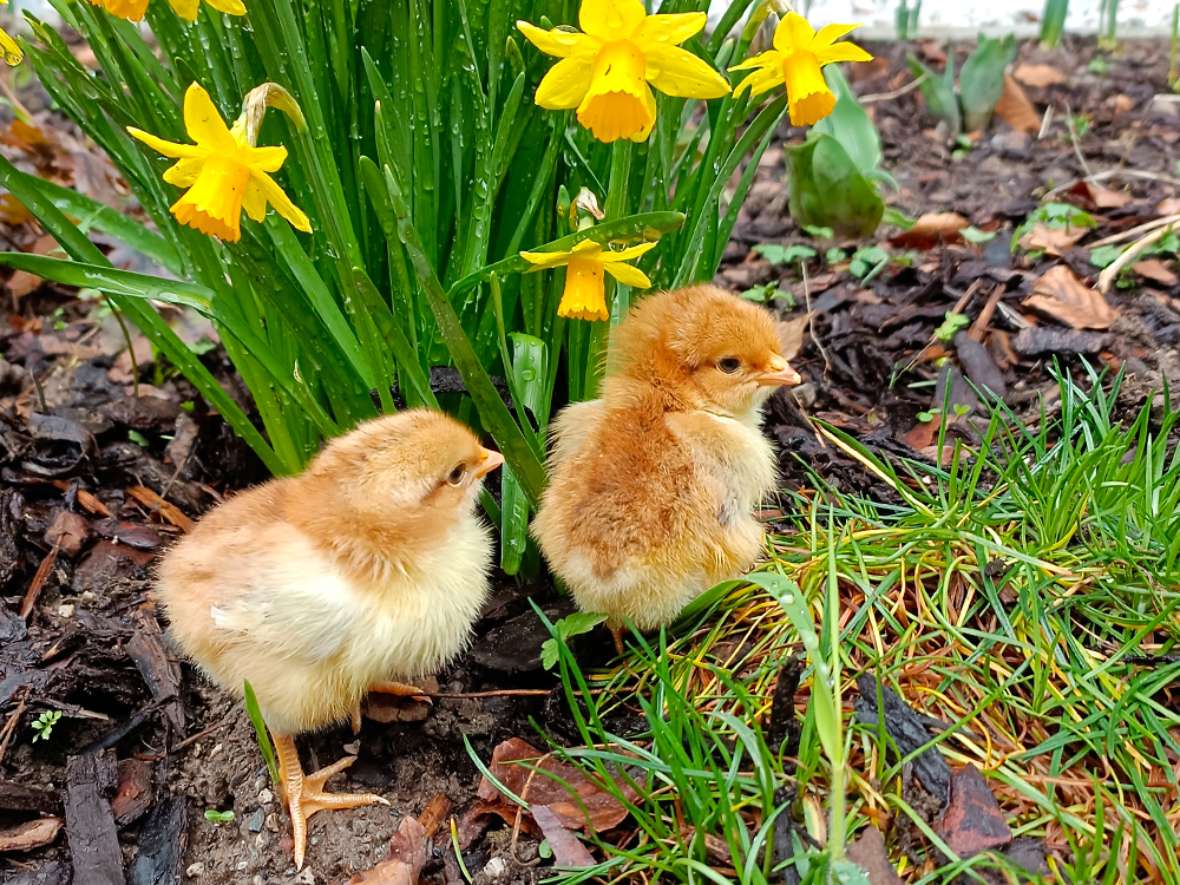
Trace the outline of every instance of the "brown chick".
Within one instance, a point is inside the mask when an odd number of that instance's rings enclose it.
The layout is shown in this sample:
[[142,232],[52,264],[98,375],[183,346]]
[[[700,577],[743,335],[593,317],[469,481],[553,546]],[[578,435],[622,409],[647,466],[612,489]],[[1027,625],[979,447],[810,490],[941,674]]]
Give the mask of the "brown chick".
[[274,739],[293,830],[295,866],[303,867],[308,817],[320,810],[350,808],[385,801],[376,795],[327,793],[324,782],[356,760],[350,756],[305,778],[293,739],[298,734],[350,719],[369,689],[415,694],[416,689],[396,681],[434,672],[466,645],[485,598],[492,550],[490,535],[474,509],[482,478],[504,461],[498,453],[484,449],[469,430],[441,413],[419,410],[376,419],[331,442],[300,476],[276,479],[231,498],[211,512],[167,554],[159,568],[157,591],[179,645],[221,688],[240,695],[248,679]]
[[739,576],[755,562],[762,548],[763,530],[752,511],[776,484],[774,450],[760,431],[761,409],[775,387],[799,384],[800,378],[783,357],[776,325],[767,311],[714,286],[699,286],[652,295],[637,304],[612,335],[600,399],[571,405],[555,420],[550,479],[532,529],[552,569],[567,584],[581,610],[604,614],[621,653],[621,628],[626,620],[645,631],[671,622],[689,601],[719,582]]

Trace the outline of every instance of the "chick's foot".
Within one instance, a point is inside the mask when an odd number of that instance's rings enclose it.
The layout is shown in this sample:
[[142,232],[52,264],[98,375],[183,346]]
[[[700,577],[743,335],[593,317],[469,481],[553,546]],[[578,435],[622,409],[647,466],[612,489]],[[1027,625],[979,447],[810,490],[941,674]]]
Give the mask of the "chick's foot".
[[390,804],[384,797],[373,794],[330,793],[323,789],[330,778],[350,767],[356,760],[356,756],[347,756],[332,764],[309,775],[303,775],[293,737],[275,736],[274,740],[279,761],[282,786],[291,819],[296,869],[302,869],[305,856],[307,836],[307,820],[318,811],[350,809],[375,804]]

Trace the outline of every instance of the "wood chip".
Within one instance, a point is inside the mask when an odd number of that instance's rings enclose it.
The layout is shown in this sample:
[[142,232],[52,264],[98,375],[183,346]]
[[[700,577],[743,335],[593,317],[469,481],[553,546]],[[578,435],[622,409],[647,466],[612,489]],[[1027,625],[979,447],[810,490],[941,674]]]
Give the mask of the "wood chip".
[[118,825],[124,826],[136,820],[146,812],[153,802],[152,790],[154,767],[150,761],[128,758],[118,762],[118,787],[110,805]]
[[1083,284],[1068,266],[1058,265],[1048,271],[1034,283],[1033,292],[1024,302],[1025,306],[1038,311],[1074,329],[1081,330],[1104,330],[1109,328],[1117,317],[1118,311],[1111,307],[1100,292]]
[[26,852],[52,844],[56,839],[63,825],[61,818],[49,817],[28,821],[11,828],[0,830],[0,853]]
[[178,663],[168,654],[163,641],[163,633],[154,615],[141,609],[136,615],[138,627],[126,644],[126,650],[138,669],[154,700],[159,701],[170,699],[164,708],[165,716],[176,734],[183,734],[185,727],[185,716],[180,697],[180,669]]
[[185,796],[171,796],[155,806],[145,822],[138,839],[138,852],[130,870],[131,885],[160,885],[182,882],[182,870],[188,834],[189,814],[189,799]]
[[177,507],[146,486],[138,485],[127,488],[127,493],[136,500],[153,510],[158,512],[169,523],[187,533],[191,531],[195,522],[187,516]]
[[952,851],[961,858],[968,858],[982,851],[1007,846],[1013,839],[1005,816],[983,776],[975,766],[969,764],[952,776],[950,802],[942,818],[937,825],[937,830]]
[[[76,499],[79,505],[88,512],[95,515],[99,515],[109,518],[114,516],[108,507],[92,493],[79,487],[76,492]],[[69,491],[71,484],[65,480],[53,480],[52,485],[64,492]]]
[[60,548],[58,544],[55,544],[41,562],[25,593],[19,612],[21,618],[27,620],[35,606],[49,574],[55,563]]
[[1010,74],[1005,74],[1002,94],[995,108],[995,114],[1014,129],[1031,134],[1037,134],[1041,127],[1041,116],[1016,80]]
[[65,807],[66,832],[71,858],[75,871],[85,871],[86,885],[126,885],[116,825],[109,801],[116,788],[117,778],[114,751],[109,751],[69,757],[66,769],[67,789]]

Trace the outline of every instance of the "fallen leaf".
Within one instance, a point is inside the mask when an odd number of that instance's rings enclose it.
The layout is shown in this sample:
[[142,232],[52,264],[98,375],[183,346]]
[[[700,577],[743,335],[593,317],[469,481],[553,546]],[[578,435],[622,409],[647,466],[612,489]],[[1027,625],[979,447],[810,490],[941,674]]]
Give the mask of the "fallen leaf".
[[[15,270],[6,282],[9,293],[15,298],[19,298],[29,294],[40,288],[44,281],[41,277],[23,270]],[[50,255],[59,249],[56,239],[49,235],[43,235],[37,239],[32,248],[25,251],[40,255]]]
[[61,551],[71,558],[77,555],[81,550],[90,533],[90,524],[82,515],[70,511],[62,510],[57,513],[44,536],[45,542],[50,545],[59,545]]
[[1156,210],[1159,215],[1163,216],[1180,214],[1180,197],[1170,197],[1164,199],[1157,205]]
[[56,838],[62,827],[62,820],[56,816],[32,820],[0,831],[0,853],[13,852],[27,852],[51,844]]
[[928,421],[917,424],[901,436],[901,441],[915,450],[921,451],[931,446],[939,430],[941,423],[940,416],[936,416]]
[[1087,286],[1065,265],[1056,265],[1035,282],[1032,293],[1024,302],[1025,306],[1038,311],[1074,329],[1103,330],[1109,328],[1118,314],[1098,291]]
[[[493,752],[490,769],[493,776],[510,791],[531,804],[535,803],[549,806],[568,829],[609,830],[626,818],[628,812],[624,805],[594,782],[580,769],[557,760],[517,737],[499,743]],[[509,822],[515,819],[518,805],[505,806],[503,796],[487,778],[482,778],[477,793],[480,799],[497,805],[496,811]],[[577,792],[577,798],[572,798],[566,787],[558,778]],[[528,765],[516,764],[527,759]]]
[[1076,197],[1082,208],[1091,210],[1100,209],[1122,208],[1132,201],[1132,196],[1124,192],[1114,190],[1084,179],[1074,183],[1066,192],[1070,196]]
[[779,336],[782,348],[781,354],[788,362],[794,359],[802,350],[811,318],[812,313],[804,313],[803,315],[787,320],[777,322]]
[[1012,835],[1004,815],[981,773],[974,765],[969,764],[952,776],[949,805],[936,828],[951,850],[961,858],[968,858],[982,851],[1007,846],[1012,840]]
[[0,221],[12,226],[17,226],[25,223],[32,219],[32,215],[24,204],[11,193],[0,195]]
[[1116,114],[1122,114],[1131,111],[1135,106],[1135,101],[1130,96],[1120,93],[1110,98],[1108,102]]
[[1038,88],[1061,85],[1067,82],[1067,77],[1062,71],[1052,65],[1037,63],[1022,63],[1015,68],[1014,73],[1015,79],[1027,86]]
[[1023,235],[1020,241],[1021,247],[1027,251],[1042,251],[1052,256],[1061,257],[1089,232],[1085,229],[1076,227],[1071,229],[1050,226],[1043,224],[1035,224],[1032,229]]
[[1003,91],[995,107],[995,114],[1016,130],[1032,134],[1039,133],[1041,126],[1041,116],[1028,98],[1023,89],[1010,74],[1004,74]]
[[368,871],[353,876],[349,881],[349,885],[416,885],[429,856],[429,844],[425,829],[419,821],[412,817],[403,819],[391,841],[387,858]]
[[573,832],[563,826],[560,818],[549,806],[533,803],[529,810],[552,850],[556,867],[571,869],[580,869],[595,866],[595,860],[586,847]]
[[1180,278],[1162,261],[1158,259],[1146,259],[1132,265],[1132,269],[1140,276],[1169,287],[1180,284]]
[[891,244],[905,248],[928,249],[940,244],[961,241],[961,231],[971,223],[956,212],[926,213],[919,217],[912,227],[896,235],[890,239]]
[[901,885],[902,881],[888,858],[882,833],[870,824],[847,849],[847,856],[867,873],[870,885]]

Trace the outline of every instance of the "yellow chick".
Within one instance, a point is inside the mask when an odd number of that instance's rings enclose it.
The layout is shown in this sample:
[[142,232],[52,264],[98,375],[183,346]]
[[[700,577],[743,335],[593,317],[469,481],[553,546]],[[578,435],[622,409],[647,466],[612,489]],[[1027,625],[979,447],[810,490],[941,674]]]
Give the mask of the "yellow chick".
[[500,454],[485,449],[467,428],[439,412],[416,410],[372,420],[330,443],[300,476],[276,479],[231,498],[204,517],[166,556],[159,567],[157,591],[179,647],[219,686],[238,695],[248,679],[274,739],[293,830],[295,865],[303,867],[308,818],[320,810],[352,808],[385,801],[376,795],[328,793],[325,782],[356,760],[352,756],[304,777],[294,740],[295,735],[350,719],[368,690],[413,694],[418,690],[397,681],[434,672],[465,647],[485,599],[492,551],[490,533],[475,511],[482,479],[504,461]]
[[799,384],[800,378],[783,357],[776,323],[765,310],[711,285],[653,294],[634,307],[612,336],[600,399],[570,405],[555,420],[549,482],[531,529],[554,572],[567,584],[581,610],[603,614],[621,653],[621,630],[626,620],[645,631],[671,622],[692,599],[719,582],[739,576],[755,562],[762,548],[764,530],[754,515],[755,508],[775,486],[777,471],[773,449],[759,429],[762,407],[775,387]]

